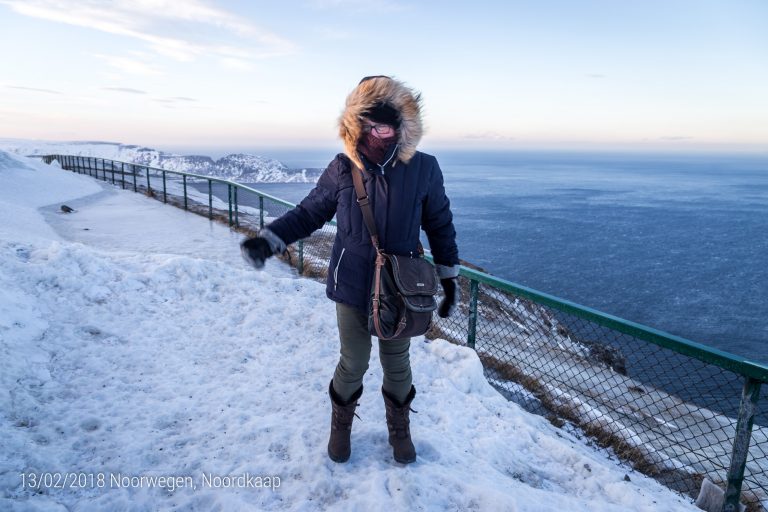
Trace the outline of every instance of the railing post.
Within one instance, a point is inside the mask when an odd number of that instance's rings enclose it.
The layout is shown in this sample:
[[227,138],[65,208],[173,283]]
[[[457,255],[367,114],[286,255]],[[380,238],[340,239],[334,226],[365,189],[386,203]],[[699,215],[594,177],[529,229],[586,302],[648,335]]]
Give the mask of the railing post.
[[167,194],[166,175],[166,171],[164,170],[162,171],[163,191],[163,202],[167,204]]
[[231,183],[227,183],[228,191],[228,210],[229,226],[233,226],[232,209],[232,188]]
[[150,175],[149,168],[145,167],[146,176],[147,180],[147,195],[151,197],[152,195],[150,179]]
[[125,187],[125,175],[124,164],[125,163],[121,162],[121,189],[124,189]]
[[238,187],[234,186],[236,187],[233,187],[234,198],[233,200],[234,204],[235,222],[235,226],[239,228],[239,220],[238,199]]
[[741,491],[753,424],[760,393],[761,381],[746,376],[743,389],[733,444],[732,455],[727,477],[727,484],[722,512],[738,512]]
[[298,272],[303,275],[304,269],[304,240],[302,239],[298,241]]
[[186,174],[184,175],[183,176],[183,185],[184,205],[184,209],[186,210],[188,209],[187,190],[187,178]]
[[264,227],[264,197],[260,195],[259,198],[260,217],[260,221],[259,226],[260,224],[260,229]]
[[208,179],[208,189],[209,209],[209,219],[212,219],[212,180]]
[[133,164],[131,164],[131,165],[133,172],[133,186],[134,192],[137,192],[137,173],[136,166]]
[[115,183],[115,170],[114,161],[110,160],[111,174],[111,181],[114,186]]
[[469,310],[468,325],[467,346],[473,349],[475,348],[477,319],[477,305],[479,290],[479,282],[475,280],[470,280],[470,297]]

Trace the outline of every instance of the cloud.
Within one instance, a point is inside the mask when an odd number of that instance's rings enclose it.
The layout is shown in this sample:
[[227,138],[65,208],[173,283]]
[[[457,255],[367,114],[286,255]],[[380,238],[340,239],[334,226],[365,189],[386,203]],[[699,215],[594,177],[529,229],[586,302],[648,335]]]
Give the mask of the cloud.
[[178,97],[154,98],[153,97],[152,101],[165,104],[167,106],[177,105],[181,103],[186,103],[197,102],[197,100],[193,98],[186,97],[180,96],[176,96]]
[[404,4],[393,0],[310,0],[309,5],[317,9],[339,9],[359,13],[365,13],[376,12],[374,13],[406,11],[410,8]]
[[104,87],[101,89],[112,91],[128,93],[139,94],[147,94],[146,91],[131,88],[117,87]]
[[0,0],[0,4],[6,5],[19,14],[41,19],[83,27],[135,39],[147,44],[155,53],[180,61],[190,62],[202,57],[211,57],[221,60],[232,59],[249,60],[286,55],[297,51],[294,43],[226,11],[207,5],[200,0],[186,0],[182,3],[165,0]]
[[607,76],[603,74],[592,73],[594,74],[588,74],[586,75],[587,77],[599,79],[604,78]]
[[124,57],[100,54],[95,54],[94,56],[104,61],[108,65],[124,73],[147,76],[156,76],[164,74],[161,69],[147,62],[133,58]]
[[495,141],[512,141],[517,140],[513,137],[511,137],[500,134],[497,132],[484,132],[480,133],[466,134],[461,137],[464,139],[472,140]]
[[59,91],[47,89],[21,86],[5,86],[8,88],[27,91],[58,95],[63,94]]
[[220,59],[221,66],[231,69],[241,71],[249,71],[254,68],[250,61],[239,58],[228,57]]

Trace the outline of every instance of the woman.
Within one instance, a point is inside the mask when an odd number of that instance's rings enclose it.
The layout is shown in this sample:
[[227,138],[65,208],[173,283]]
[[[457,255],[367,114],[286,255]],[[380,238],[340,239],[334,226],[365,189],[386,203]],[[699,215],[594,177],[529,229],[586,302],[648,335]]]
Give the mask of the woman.
[[[337,232],[329,264],[326,293],[336,304],[340,343],[340,358],[329,387],[333,415],[327,455],[336,462],[346,462],[350,456],[350,434],[356,406],[363,390],[363,377],[368,367],[371,347],[367,311],[374,266],[375,252],[356,198],[352,172],[362,172],[367,193],[373,209],[381,249],[390,254],[418,255],[420,228],[426,233],[445,296],[438,309],[441,318],[450,315],[458,301],[458,252],[449,201],[444,190],[442,173],[435,158],[415,150],[422,136],[420,96],[398,81],[386,76],[365,77],[347,97],[346,107],[339,121],[345,153],[337,155],[320,177],[316,186],[299,205],[260,231],[259,236],[242,242],[243,255],[257,268],[262,268],[265,258],[285,251],[287,245],[306,237],[337,215]],[[410,434],[409,411],[415,395],[409,359],[410,338],[379,341],[380,358],[384,373],[382,389],[390,442],[396,462],[411,463],[417,458]]]

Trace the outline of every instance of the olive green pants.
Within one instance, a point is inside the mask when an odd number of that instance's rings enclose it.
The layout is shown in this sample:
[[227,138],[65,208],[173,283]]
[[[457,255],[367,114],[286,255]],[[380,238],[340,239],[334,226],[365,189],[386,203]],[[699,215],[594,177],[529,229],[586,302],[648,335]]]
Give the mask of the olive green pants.
[[[372,338],[368,330],[368,320],[366,315],[347,305],[336,303],[337,319],[340,341],[340,358],[333,377],[333,389],[346,403],[360,387],[368,367],[372,345]],[[412,376],[409,357],[410,338],[379,341],[380,361],[384,372],[383,389],[401,403],[406,399],[412,385]]]

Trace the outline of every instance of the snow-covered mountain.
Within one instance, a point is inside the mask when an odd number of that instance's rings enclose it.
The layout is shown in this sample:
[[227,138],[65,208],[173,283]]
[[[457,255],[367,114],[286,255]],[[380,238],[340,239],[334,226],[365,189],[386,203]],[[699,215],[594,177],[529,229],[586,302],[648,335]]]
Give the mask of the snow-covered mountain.
[[242,154],[231,154],[216,160],[204,155],[179,155],[141,146],[113,142],[91,141],[78,141],[64,142],[14,139],[0,139],[0,149],[22,156],[31,156],[49,154],[63,154],[103,158],[140,164],[169,170],[195,173],[233,180],[244,183],[315,183],[323,169],[290,169],[280,161],[256,155]]

